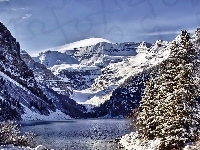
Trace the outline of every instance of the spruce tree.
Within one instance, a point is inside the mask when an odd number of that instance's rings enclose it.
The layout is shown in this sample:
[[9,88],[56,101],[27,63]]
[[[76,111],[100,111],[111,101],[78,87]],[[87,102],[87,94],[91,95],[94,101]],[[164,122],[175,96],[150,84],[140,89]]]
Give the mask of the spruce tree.
[[[182,31],[180,37],[180,41],[177,41],[172,44],[171,51],[168,59],[164,60],[160,65],[158,74],[156,78],[152,81],[154,85],[153,87],[148,83],[140,107],[141,111],[138,116],[137,121],[139,138],[145,139],[149,139],[160,138],[161,140],[160,149],[172,149],[174,148],[179,149],[183,147],[186,143],[195,141],[198,137],[197,132],[199,123],[198,110],[198,105],[195,99],[197,96],[197,88],[194,81],[194,76],[196,64],[195,59],[197,55],[197,50],[193,46],[190,40],[190,36],[186,31]],[[154,128],[150,128],[151,125]]]
[[154,94],[156,93],[155,80],[154,81],[153,76],[151,73],[149,80],[146,82],[145,87],[146,87],[144,91],[144,95],[142,96],[142,100],[141,100],[139,109],[140,113],[138,115],[136,119],[136,127],[138,127],[139,137],[139,138],[146,139],[153,139],[155,136],[155,128],[157,124],[156,118],[156,114],[152,111],[157,105],[155,102],[155,96]]

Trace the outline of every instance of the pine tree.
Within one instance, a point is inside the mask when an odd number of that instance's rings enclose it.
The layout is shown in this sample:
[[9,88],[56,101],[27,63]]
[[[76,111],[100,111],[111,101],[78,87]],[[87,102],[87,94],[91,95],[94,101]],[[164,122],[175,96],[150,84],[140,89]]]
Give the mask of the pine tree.
[[199,123],[198,110],[198,105],[195,99],[197,96],[197,88],[194,81],[194,74],[196,65],[195,60],[196,55],[197,57],[197,52],[194,48],[190,40],[190,36],[186,31],[182,31],[180,37],[180,41],[174,42],[171,48],[171,52],[168,59],[164,60],[160,65],[159,71],[157,76],[154,80],[150,79],[150,85],[148,82],[147,84],[143,99],[142,99],[140,107],[141,111],[138,116],[137,121],[139,138],[145,139],[149,139],[160,138],[161,140],[160,149],[172,149],[174,148],[179,149],[185,145],[186,143],[195,141],[198,137],[197,132]]
[[146,87],[144,93],[143,97],[142,95],[142,101],[141,99],[139,110],[141,111],[138,115],[136,121],[137,125],[135,126],[138,127],[139,137],[139,138],[146,139],[152,139],[156,136],[154,131],[157,123],[155,116],[156,117],[155,113],[152,111],[157,105],[155,102],[155,95],[154,95],[156,92],[155,82],[152,75],[151,75],[149,80],[147,81],[145,85]]

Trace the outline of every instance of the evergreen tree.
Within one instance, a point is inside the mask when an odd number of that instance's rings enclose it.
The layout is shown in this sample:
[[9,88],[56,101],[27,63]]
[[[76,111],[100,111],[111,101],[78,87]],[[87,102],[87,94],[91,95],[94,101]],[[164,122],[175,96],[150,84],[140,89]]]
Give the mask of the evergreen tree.
[[155,137],[155,133],[154,131],[157,123],[156,119],[156,115],[153,110],[157,105],[155,102],[155,95],[154,95],[156,92],[155,82],[152,76],[153,75],[151,75],[149,80],[147,81],[145,85],[146,87],[144,91],[144,95],[142,96],[142,100],[141,100],[139,109],[141,112],[139,113],[137,118],[136,121],[137,125],[135,126],[138,127],[139,137],[139,138],[146,139],[152,139]]
[[198,95],[196,86],[194,80],[195,67],[196,67],[195,59],[197,55],[197,50],[194,49],[192,44],[190,40],[190,36],[186,31],[182,31],[180,37],[180,41],[174,42],[171,48],[171,52],[168,59],[164,60],[160,65],[159,71],[157,76],[153,81],[151,78],[149,83],[147,83],[146,89],[140,105],[141,112],[138,114],[137,121],[139,138],[144,139],[149,139],[160,138],[161,140],[160,149],[172,149],[174,148],[179,149],[185,145],[186,143],[195,141],[198,136],[197,134],[199,122],[198,111],[198,105],[195,99]]

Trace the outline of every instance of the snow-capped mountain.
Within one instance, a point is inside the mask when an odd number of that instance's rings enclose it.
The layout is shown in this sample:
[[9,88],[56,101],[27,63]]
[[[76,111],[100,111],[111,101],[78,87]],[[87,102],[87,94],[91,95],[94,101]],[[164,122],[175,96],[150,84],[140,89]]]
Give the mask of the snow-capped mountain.
[[[46,67],[33,62],[34,61],[27,56],[22,58],[28,63],[26,64],[22,59],[20,53],[20,45],[16,40],[11,34],[9,30],[0,22],[0,82],[0,109],[4,109],[0,112],[1,120],[10,120],[33,119],[40,119],[44,118],[49,119],[48,116],[56,116],[57,114],[62,115],[62,120],[71,117],[82,117],[84,112],[86,111],[84,106],[78,104],[73,100],[68,97],[68,94],[63,95],[59,94],[51,89],[56,88],[56,84],[52,81],[53,82],[44,81],[38,82],[42,79],[41,72],[46,76],[45,80],[49,77],[53,77],[56,81],[57,78],[47,71]],[[68,86],[64,84],[63,85],[62,89],[64,89],[65,93],[69,93]],[[36,82],[34,75],[40,75]],[[53,86],[49,85],[49,89],[46,83],[50,84],[50,83],[54,84]],[[35,72],[33,74],[32,68]]]
[[[113,91],[122,84],[130,77],[137,74],[137,73],[141,72],[145,69],[155,65],[163,60],[163,58],[167,58],[169,53],[168,49],[167,42],[163,41],[159,41],[163,44],[161,46],[156,44],[158,43],[157,42],[150,47],[151,48],[147,48],[146,46],[142,48],[140,46],[140,50],[136,49],[137,53],[135,56],[127,56],[122,59],[122,61],[116,62],[111,62],[105,67],[101,69],[101,74],[96,78],[94,82],[89,89],[85,90],[87,91],[87,93],[93,92],[92,93],[89,99],[84,103],[89,104],[93,104],[97,105],[101,104],[110,99],[110,95],[111,96]],[[155,54],[160,50],[164,51],[165,55],[164,54],[162,58],[161,56]],[[143,46],[143,43],[139,44],[141,45],[142,44]]]
[[78,64],[80,63],[78,57],[80,54],[82,57],[82,54],[86,55],[85,51],[90,52],[86,49],[98,43],[105,42],[109,43],[111,42],[107,40],[102,38],[88,38],[90,39],[86,39],[75,42],[61,46],[48,49],[49,50],[44,50],[44,52],[39,53],[39,56],[32,58],[36,61],[39,62],[49,68],[55,65],[66,64]]
[[35,79],[36,79],[37,83],[39,83],[46,86],[51,89],[52,89],[58,93],[59,94],[68,95],[68,97],[71,93],[72,92],[70,87],[70,83],[62,80],[53,74],[50,70],[46,68],[46,66],[38,62],[35,62],[31,57],[25,50],[21,50],[20,53],[22,59],[26,64],[29,68],[29,69],[33,71]]
[[[16,110],[15,111],[15,113],[18,117],[14,119],[19,119],[21,115],[21,112],[23,112],[23,107],[27,107],[32,110],[34,110],[42,114],[49,114],[50,111],[54,111],[55,107],[52,105],[52,101],[46,97],[38,86],[35,80],[33,72],[30,70],[20,56],[20,46],[18,42],[16,42],[16,40],[11,34],[9,30],[1,23],[0,24],[0,59],[0,75],[2,83],[1,88],[2,88],[1,93],[1,97],[0,101],[3,106],[3,103],[10,103],[10,109]],[[34,107],[35,108],[30,108],[32,107],[31,103],[34,103],[36,107],[36,105],[41,105],[42,109]],[[17,106],[21,109],[17,109],[12,102],[17,102]]]
[[40,63],[44,65],[48,68],[55,66],[53,65],[66,64],[77,64],[79,63],[78,60],[77,60],[71,56],[67,54],[56,51],[44,51],[46,52],[41,52],[38,57],[33,57],[33,58],[35,61]]
[[[145,42],[137,43],[132,42],[118,43],[113,43],[105,41],[98,42],[92,45],[85,41],[85,45],[80,46],[77,42],[59,47],[55,53],[65,56],[70,57],[76,60],[76,63],[68,63],[63,61],[59,61],[60,59],[55,57],[54,51],[47,51],[42,54],[52,54],[48,57],[43,57],[39,56],[37,60],[43,60],[39,62],[49,62],[52,64],[50,69],[54,75],[61,79],[70,83],[74,91],[73,95],[70,97],[78,102],[85,105],[94,113],[96,117],[100,117],[104,115],[108,117],[116,115],[126,115],[130,110],[138,105],[144,88],[144,83],[148,77],[149,69],[156,66],[165,59],[169,57],[170,49],[172,42],[158,40],[151,45],[151,44]],[[197,33],[192,37],[194,42],[198,43],[199,37]],[[178,35],[174,41],[179,40]],[[73,49],[68,47],[73,44]],[[96,108],[91,109],[91,105]],[[62,63],[54,63],[58,61]],[[116,110],[112,110],[115,106]],[[53,57],[56,59],[49,59]]]
[[110,41],[102,38],[93,38],[95,37],[91,38],[85,39],[78,41],[68,44],[61,46],[48,49],[48,50],[53,51],[65,52],[67,50],[71,50],[80,49],[80,48],[89,46],[96,45],[98,43],[104,42],[108,43],[112,43]]
[[[83,98],[86,100],[85,104],[93,104],[98,105],[109,99],[109,94],[127,78],[131,75],[130,69],[136,72],[137,69],[131,69],[139,65],[143,66],[138,68],[143,68],[144,64],[145,57],[151,44],[145,42],[137,43],[132,42],[118,43],[109,43],[103,41],[93,45],[82,47],[78,47],[78,45],[72,50],[67,50],[63,53],[58,52],[50,51],[43,52],[44,55],[52,55],[47,57],[41,57],[41,54],[38,58],[41,60],[40,63],[47,62],[55,65],[49,68],[56,76],[65,81],[70,81],[71,85],[75,91],[74,95],[71,96],[75,99],[80,102],[84,101],[80,99],[76,99],[78,97],[78,94],[82,95],[82,93],[88,98]],[[58,61],[54,53],[58,53],[63,54],[63,56],[67,55],[75,59],[80,63],[68,64],[64,62],[60,64],[54,64]],[[52,61],[51,57],[54,57],[54,61]],[[74,42],[72,45],[75,46]],[[89,93],[87,94],[83,93]]]
[[[132,109],[137,108],[142,96],[145,86],[145,84],[144,84],[149,77],[149,73],[150,73],[154,72],[154,76],[158,70],[158,66],[160,62],[167,58],[168,58],[170,51],[170,47],[172,43],[172,42],[179,40],[178,36],[177,36],[174,41],[171,42],[157,41],[149,48],[149,52],[146,58],[150,59],[147,61],[148,67],[146,68],[141,72],[137,74],[132,74],[128,79],[124,81],[124,83],[117,87],[112,93],[109,99],[110,100],[105,101],[103,104],[98,107],[94,108],[94,112],[96,112],[96,117],[100,117],[102,116],[110,118],[110,117],[131,115]],[[195,47],[196,45],[199,50],[200,48],[200,29],[197,29],[191,40],[192,40]],[[196,75],[197,77],[196,83],[200,90],[199,84],[200,82],[200,71],[199,72],[198,70]],[[200,99],[200,94],[198,99],[198,102]],[[199,70],[200,70],[200,66],[199,65]]]
[[[0,112],[1,120],[6,119],[32,119],[34,113],[35,119],[42,119],[49,116],[63,116],[60,118],[65,119],[70,117],[74,118],[87,117],[103,117],[126,116],[134,108],[138,106],[142,94],[145,86],[144,83],[148,78],[150,70],[156,71],[159,63],[168,58],[172,42],[179,41],[179,35],[171,42],[159,40],[152,44],[145,42],[136,43],[132,42],[116,43],[111,43],[110,41],[100,38],[93,38],[79,41],[59,47],[40,53],[38,57],[33,58],[25,51],[20,49],[20,45],[4,25],[0,23],[0,100],[0,107],[5,110]],[[191,38],[195,46],[200,47],[200,30],[199,28]],[[199,80],[200,71],[197,75]]]

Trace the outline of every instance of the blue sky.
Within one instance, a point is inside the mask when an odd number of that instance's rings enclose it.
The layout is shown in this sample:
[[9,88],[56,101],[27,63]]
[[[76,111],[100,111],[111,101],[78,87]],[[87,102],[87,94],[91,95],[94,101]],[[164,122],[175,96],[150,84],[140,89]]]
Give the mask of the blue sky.
[[73,42],[79,40],[91,37],[97,37],[104,38],[113,42],[135,42],[146,41],[152,43],[159,39],[170,41],[174,39],[181,29],[186,29],[193,33],[196,28],[200,26],[200,2],[197,0],[33,0],[0,0],[0,21],[10,30],[13,35],[20,43],[22,49],[24,49],[30,53],[36,53],[41,50]]

